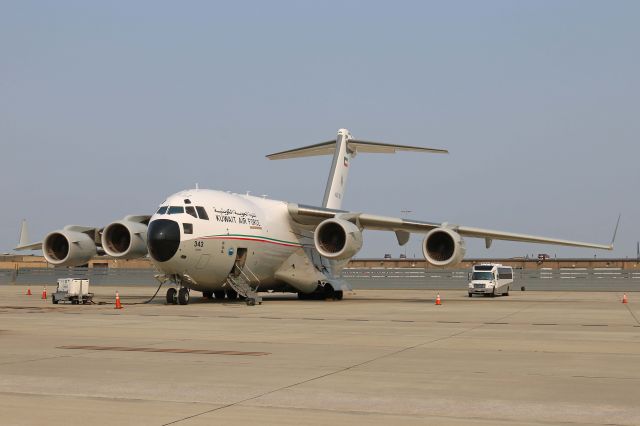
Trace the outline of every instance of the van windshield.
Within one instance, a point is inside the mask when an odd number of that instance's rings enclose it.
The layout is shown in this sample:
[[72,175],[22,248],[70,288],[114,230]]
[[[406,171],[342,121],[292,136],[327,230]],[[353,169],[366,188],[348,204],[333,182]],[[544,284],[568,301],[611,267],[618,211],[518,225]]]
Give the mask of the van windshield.
[[472,280],[492,280],[493,278],[493,273],[491,272],[473,272],[472,276]]

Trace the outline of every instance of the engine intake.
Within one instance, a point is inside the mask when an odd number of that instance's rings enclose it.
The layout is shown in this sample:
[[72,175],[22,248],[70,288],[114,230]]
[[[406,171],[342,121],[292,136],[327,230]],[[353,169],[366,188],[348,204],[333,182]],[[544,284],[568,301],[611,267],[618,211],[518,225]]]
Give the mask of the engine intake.
[[458,264],[463,260],[466,250],[464,241],[460,235],[451,229],[445,228],[436,228],[427,233],[423,241],[422,248],[425,259],[434,266],[454,266]]
[[75,231],[70,231],[65,229],[63,230],[55,231],[48,234],[45,238],[43,242],[42,248],[45,259],[51,264],[58,266],[78,266],[86,264],[91,258],[97,254],[97,250],[94,240],[88,235],[84,233]]
[[101,239],[103,248],[106,254],[112,257],[120,259],[133,259],[142,257],[147,254],[147,247],[146,243],[147,235],[147,225],[141,223],[123,220],[108,224],[103,230]]
[[315,230],[314,241],[317,251],[326,258],[340,260],[351,258],[361,249],[363,241],[361,231],[354,223],[341,219],[327,219],[319,224]]

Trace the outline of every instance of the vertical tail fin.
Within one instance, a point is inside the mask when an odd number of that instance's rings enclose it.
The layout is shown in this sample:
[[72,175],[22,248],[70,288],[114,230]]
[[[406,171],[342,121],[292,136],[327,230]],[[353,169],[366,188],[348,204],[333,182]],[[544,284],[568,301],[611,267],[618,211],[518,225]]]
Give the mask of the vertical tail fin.
[[348,148],[348,142],[352,137],[347,129],[340,129],[337,135],[332,165],[328,178],[322,206],[326,208],[337,209],[341,208],[344,195],[345,187],[348,176],[350,162],[353,154]]
[[405,151],[439,153],[448,154],[447,150],[375,142],[352,139],[350,132],[346,129],[340,129],[335,140],[324,142],[317,144],[285,151],[268,155],[267,158],[274,160],[333,154],[333,160],[326,187],[323,202],[323,208],[340,209],[343,201],[350,163],[358,152],[367,153],[394,153],[398,151]]

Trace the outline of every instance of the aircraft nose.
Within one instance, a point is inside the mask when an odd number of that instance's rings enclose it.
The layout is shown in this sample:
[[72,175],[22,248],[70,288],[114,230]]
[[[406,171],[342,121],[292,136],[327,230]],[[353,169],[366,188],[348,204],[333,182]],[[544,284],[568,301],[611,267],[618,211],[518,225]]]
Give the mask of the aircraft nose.
[[147,246],[150,254],[153,259],[159,262],[165,262],[172,258],[177,251],[180,244],[180,229],[178,223],[171,220],[163,219],[158,219],[151,222],[148,227],[147,234]]

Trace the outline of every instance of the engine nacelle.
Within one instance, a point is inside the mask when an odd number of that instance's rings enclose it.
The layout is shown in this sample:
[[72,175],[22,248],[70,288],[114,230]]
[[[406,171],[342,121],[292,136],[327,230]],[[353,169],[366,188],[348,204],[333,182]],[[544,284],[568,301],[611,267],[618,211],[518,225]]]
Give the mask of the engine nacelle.
[[78,266],[86,264],[91,258],[97,254],[97,249],[94,240],[87,234],[80,232],[63,229],[49,233],[43,241],[42,248],[45,259],[51,264],[58,266]]
[[315,230],[314,241],[317,251],[323,256],[330,259],[341,260],[351,258],[361,249],[363,241],[361,231],[354,223],[341,219],[327,219],[319,224]]
[[120,259],[134,259],[142,257],[146,255],[148,251],[146,242],[147,238],[147,225],[141,223],[124,220],[111,223],[103,229],[101,240],[103,248],[106,254],[112,257]]
[[445,228],[436,228],[427,233],[423,241],[422,248],[425,259],[431,264],[435,266],[454,266],[458,264],[463,260],[466,250],[464,241],[460,235],[451,229]]

